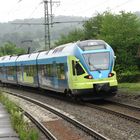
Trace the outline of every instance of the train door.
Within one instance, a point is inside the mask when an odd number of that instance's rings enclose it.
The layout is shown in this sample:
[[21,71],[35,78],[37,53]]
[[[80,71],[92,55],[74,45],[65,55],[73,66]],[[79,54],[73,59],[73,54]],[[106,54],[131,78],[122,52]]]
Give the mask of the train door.
[[3,64],[2,69],[3,76],[2,77],[2,81],[5,82],[6,78],[6,68]]
[[3,79],[5,83],[7,80],[7,68],[4,64],[3,69],[4,67],[4,79]]
[[58,89],[58,82],[56,70],[56,61],[53,61],[53,85],[55,89]]

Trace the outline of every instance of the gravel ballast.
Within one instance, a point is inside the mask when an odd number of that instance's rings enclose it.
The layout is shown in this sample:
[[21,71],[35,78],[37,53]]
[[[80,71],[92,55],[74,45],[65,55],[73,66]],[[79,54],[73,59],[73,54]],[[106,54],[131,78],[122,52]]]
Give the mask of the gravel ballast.
[[[29,95],[28,96],[35,99],[53,106],[68,113],[73,116],[79,121],[87,125],[100,133],[113,140],[119,139],[120,140],[131,140],[140,139],[140,125],[130,121],[115,116],[98,110],[81,105],[63,101],[58,99],[53,98],[27,92],[25,92],[21,91],[21,94],[24,94],[25,96]],[[10,90],[13,91],[14,91],[18,93],[20,91],[14,90]]]

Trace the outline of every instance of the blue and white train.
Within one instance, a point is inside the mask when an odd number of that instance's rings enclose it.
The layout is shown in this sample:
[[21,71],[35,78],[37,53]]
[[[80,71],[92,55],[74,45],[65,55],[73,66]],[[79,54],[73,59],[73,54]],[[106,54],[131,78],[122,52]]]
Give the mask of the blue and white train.
[[80,41],[73,43],[65,44],[57,47],[48,51],[38,52],[39,53],[26,54],[18,56],[6,56],[0,57],[0,81],[3,83],[7,83],[19,85],[32,87],[41,88],[54,91],[72,96],[82,97],[84,98],[88,97],[90,99],[96,98],[100,99],[116,95],[117,89],[117,83],[116,74],[113,68],[114,68],[115,56],[113,51],[111,47],[107,43],[102,40],[86,40],[84,41]]

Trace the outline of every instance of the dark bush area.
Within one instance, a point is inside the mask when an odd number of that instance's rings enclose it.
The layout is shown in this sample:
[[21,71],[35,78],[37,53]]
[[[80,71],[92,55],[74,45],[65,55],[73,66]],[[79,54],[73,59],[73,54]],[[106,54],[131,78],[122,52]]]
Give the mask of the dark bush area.
[[124,73],[118,74],[117,79],[118,77],[118,82],[122,82],[120,83],[124,82],[128,82],[131,83],[136,82],[140,82],[140,72],[128,72]]

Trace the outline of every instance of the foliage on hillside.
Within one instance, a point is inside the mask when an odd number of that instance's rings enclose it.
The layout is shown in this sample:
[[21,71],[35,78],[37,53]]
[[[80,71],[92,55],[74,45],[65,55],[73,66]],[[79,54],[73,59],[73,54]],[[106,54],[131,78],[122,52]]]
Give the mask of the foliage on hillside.
[[25,50],[21,48],[17,48],[16,45],[10,42],[8,44],[7,42],[4,46],[0,47],[0,56],[11,55],[15,55],[24,54],[25,52]]
[[[44,25],[22,25],[12,24],[15,23],[44,23],[44,18],[39,18],[37,19],[32,19],[16,20],[11,22],[5,23],[0,23],[0,45],[2,45],[5,43],[10,41],[11,42],[15,44],[17,45],[15,46],[21,47],[27,49],[30,45],[32,51],[44,49]],[[66,34],[66,36],[69,32],[77,27],[77,28],[82,27],[82,21],[80,25],[78,22],[74,23],[68,23],[54,24],[52,28],[50,29],[51,33],[51,38],[52,42],[60,37],[61,34]],[[64,16],[58,16],[54,18],[54,22],[58,22],[65,21],[63,22],[69,21],[81,21],[85,19],[82,17]],[[32,42],[26,42],[26,40],[32,40]],[[23,42],[25,43],[22,43]]]

